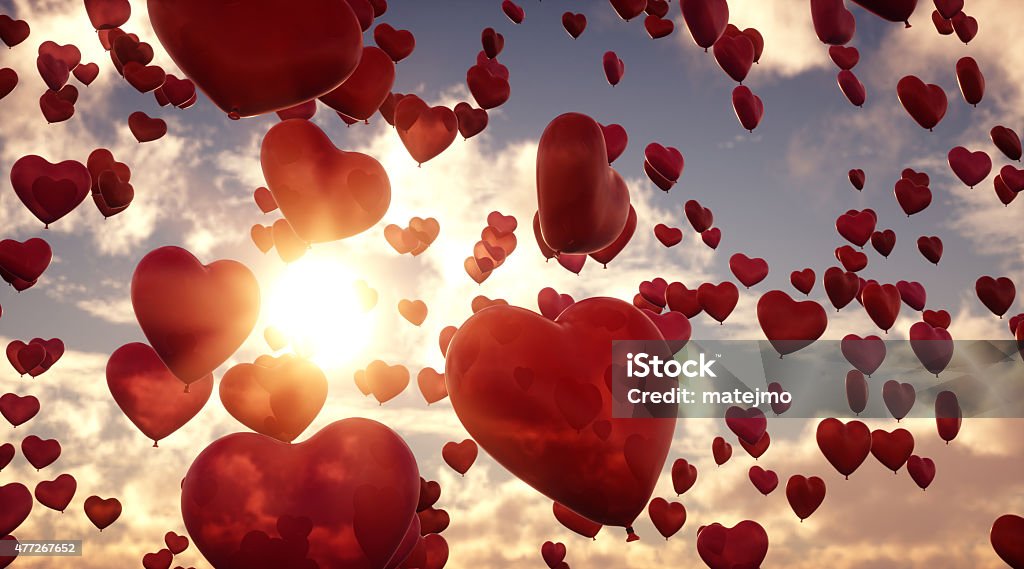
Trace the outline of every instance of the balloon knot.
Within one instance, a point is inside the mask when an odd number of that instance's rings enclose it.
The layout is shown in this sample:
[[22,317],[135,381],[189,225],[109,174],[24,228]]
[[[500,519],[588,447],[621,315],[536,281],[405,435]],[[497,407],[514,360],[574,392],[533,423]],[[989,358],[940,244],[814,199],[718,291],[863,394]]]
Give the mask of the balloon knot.
[[152,448],[158,448],[158,444],[156,440],[154,440],[154,442],[152,446]]
[[640,539],[638,535],[635,532],[632,527],[627,527],[626,530],[627,536],[626,541],[627,543],[636,541]]
[[905,29],[910,28],[912,27],[910,23],[909,24],[909,20],[905,20]]

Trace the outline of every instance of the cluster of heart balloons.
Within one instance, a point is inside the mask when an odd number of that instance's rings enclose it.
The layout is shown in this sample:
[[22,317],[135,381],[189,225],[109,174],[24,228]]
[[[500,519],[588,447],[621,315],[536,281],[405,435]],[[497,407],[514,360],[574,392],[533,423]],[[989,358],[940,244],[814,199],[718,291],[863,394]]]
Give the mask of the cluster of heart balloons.
[[487,215],[487,224],[481,232],[480,239],[473,247],[473,255],[465,259],[464,268],[466,272],[476,284],[481,284],[490,277],[494,270],[501,266],[514,251],[518,243],[515,232],[518,227],[518,221],[513,215],[506,216],[496,210]]
[[[188,109],[204,94],[232,119],[275,113],[280,120],[263,135],[259,158],[266,183],[252,194],[259,210],[282,218],[250,228],[253,244],[290,264],[314,245],[350,238],[376,227],[392,205],[391,178],[376,156],[339,149],[314,118],[321,102],[349,126],[381,114],[413,160],[422,165],[445,153],[460,133],[467,140],[487,129],[489,113],[511,99],[511,74],[499,60],[506,36],[486,26],[464,82],[471,99],[449,108],[394,89],[399,65],[416,51],[413,33],[376,20],[387,12],[386,0],[308,0],[299,10],[281,0],[255,0],[244,9],[200,0],[148,0],[148,17],[161,45],[185,76],[180,79],[153,64],[154,47],[122,29],[132,15],[129,0],[84,0],[86,12],[118,75],[139,93],[152,93],[161,107]],[[465,476],[483,451],[553,502],[553,517],[569,530],[593,539],[604,525],[625,527],[628,542],[639,539],[632,526],[644,511],[665,539],[678,534],[688,518],[683,503],[652,496],[669,454],[675,419],[616,419],[609,375],[613,340],[641,340],[666,359],[685,346],[700,313],[722,325],[739,305],[741,288],[729,280],[687,285],[655,276],[639,283],[631,302],[600,296],[577,300],[548,287],[538,292],[538,313],[481,295],[471,299],[472,317],[438,334],[445,370],[423,367],[415,380],[427,405],[448,399],[471,438],[445,443],[440,456],[453,471]],[[218,438],[196,457],[182,483],[181,514],[195,546],[216,569],[349,566],[396,569],[441,569],[448,560],[448,512],[436,507],[441,485],[421,478],[414,455],[391,428],[369,419],[342,419],[296,444],[327,401],[327,377],[295,347],[295,353],[264,355],[226,370],[217,386],[222,406],[249,431]],[[226,259],[205,265],[185,249],[167,245],[140,259],[131,280],[131,303],[147,343],[128,343],[110,354],[105,374],[112,397],[126,417],[155,445],[197,416],[213,394],[215,370],[228,361],[252,332],[260,309],[260,285],[246,265]],[[538,139],[534,232],[542,256],[577,274],[589,258],[607,267],[630,243],[639,223],[626,182],[613,165],[629,144],[625,128],[572,111],[553,118]],[[869,267],[868,242],[883,260],[895,250],[896,232],[880,228],[878,211],[850,209],[836,217],[835,265],[820,271],[824,295],[838,312],[857,300],[875,327],[888,334],[906,306],[920,318],[909,327],[910,347],[923,368],[939,377],[953,360],[950,313],[928,308],[926,286],[910,279],[885,284],[860,276]],[[130,168],[100,147],[83,163],[23,155],[10,170],[13,189],[26,208],[47,227],[74,211],[89,194],[105,218],[125,212],[134,197]],[[731,274],[756,300],[755,316],[762,333],[781,358],[798,352],[822,338],[830,323],[824,303],[810,298],[819,274],[811,267],[793,269],[789,281],[804,301],[778,289],[753,292],[770,273],[768,260],[733,250],[728,263]],[[731,24],[727,0],[680,0],[678,11],[691,37],[737,85],[732,92],[732,107],[743,129],[754,131],[764,118],[764,103],[744,82],[765,51],[760,31]],[[860,420],[827,419],[817,424],[816,441],[825,461],[849,478],[871,455],[889,471],[903,470],[924,490],[937,474],[934,460],[915,454],[915,436],[905,428],[871,430]],[[51,124],[72,119],[79,94],[70,77],[87,86],[98,77],[99,65],[82,62],[79,48],[46,40],[39,45],[35,66],[47,89],[39,100],[42,113]],[[837,84],[852,105],[865,106],[868,94],[857,76],[856,19],[843,0],[810,0],[813,29],[838,69]],[[696,530],[696,553],[711,568],[759,567],[767,556],[769,535],[757,521],[744,520],[731,527],[712,522]],[[867,409],[870,377],[884,365],[887,347],[878,335],[849,333],[839,346],[851,368],[843,383],[851,413]],[[471,279],[481,284],[516,250],[518,219],[493,210],[463,267]],[[0,240],[0,276],[20,292],[36,284],[54,257],[47,240]],[[944,88],[908,74],[895,85],[898,102],[923,129],[937,129],[950,105]],[[408,367],[375,359],[353,375],[358,390],[384,404],[405,391],[412,377]],[[763,410],[736,406],[724,412],[724,424],[750,457],[762,457],[772,444]],[[641,21],[652,40],[676,31],[669,0],[608,0],[618,19]],[[441,232],[438,219],[416,217],[383,228],[385,240],[400,255],[424,255]],[[63,342],[38,338],[8,344],[7,358],[18,373],[38,377],[61,359]],[[643,171],[656,187],[667,193],[680,181],[686,161],[678,148],[651,141],[644,149]],[[822,507],[827,489],[822,477],[792,472],[784,485],[788,505],[801,522]],[[952,173],[970,188],[984,182],[995,168],[989,152],[956,145],[946,156]],[[897,206],[909,218],[932,205],[929,174],[907,168],[893,187]],[[935,29],[969,44],[979,31],[960,0],[935,0]],[[8,536],[28,517],[34,500],[23,484],[0,486],[0,536]],[[990,538],[995,552],[1012,566],[1024,565],[1020,544],[1024,520],[1009,514],[994,521]],[[975,295],[994,316],[1008,316],[1017,296],[1012,279],[985,275],[976,280]],[[974,107],[984,103],[985,78],[973,57],[961,57],[953,69],[963,100]],[[958,436],[963,414],[955,392],[946,390],[935,398],[936,431],[947,444]],[[716,251],[723,237],[711,210],[689,198],[682,213],[706,246]],[[881,399],[896,422],[911,415],[918,395],[913,385],[890,379],[881,388]],[[65,474],[35,486],[36,501],[63,512],[77,491],[74,477]],[[852,0],[881,19],[909,26],[918,0]],[[0,413],[16,427],[40,412],[37,398],[9,393],[0,398]],[[60,456],[60,443],[30,435],[21,442],[22,455],[39,470]],[[127,117],[129,131],[141,143],[166,136],[166,120],[136,110]],[[1024,188],[1024,171],[1007,163],[994,178],[995,195],[1007,207]],[[88,518],[101,530],[119,518],[120,501],[92,496],[83,504]],[[143,567],[167,569],[190,540],[169,531],[162,550],[144,555]],[[994,146],[1010,161],[1022,158],[1020,137],[1000,124],[989,132]],[[697,484],[697,467],[680,457],[670,466],[673,489],[681,496]],[[779,472],[755,464],[747,473],[753,487],[767,497],[779,486]],[[0,15],[0,39],[11,48],[27,40],[29,25]],[[568,569],[566,545],[548,540],[539,551],[549,569]],[[429,307],[421,300],[401,299],[397,311],[415,327],[425,323]],[[609,85],[622,83],[627,65],[614,51],[606,51],[601,66]],[[938,265],[944,253],[941,236],[921,235],[915,244],[926,261]],[[684,229],[660,222],[652,231],[665,248],[681,244]],[[561,26],[575,40],[588,28],[586,15],[566,11]],[[733,443],[719,435],[710,446],[716,465],[728,464]],[[526,10],[511,0],[501,1],[501,13],[516,26],[525,23]],[[19,85],[15,71],[0,68],[0,100]],[[1024,356],[1024,313],[1006,319]],[[268,327],[263,335],[274,352],[289,345],[284,333]],[[377,304],[376,291],[363,281],[357,290],[367,310]],[[846,174],[857,192],[866,190],[867,174],[857,167]],[[0,445],[0,468],[10,463],[16,449]],[[790,404],[776,403],[773,412],[784,415]]]
[[[78,482],[72,474],[62,473],[50,480],[48,475],[37,483],[32,491],[23,483],[12,481],[0,486],[0,532],[5,540],[17,541],[13,534],[32,514],[35,501],[51,510],[64,514],[78,491]],[[57,439],[44,439],[31,434],[22,439],[20,446],[22,456],[38,473],[51,466],[60,458],[63,448]],[[23,426],[37,416],[41,408],[39,399],[31,395],[23,396],[9,392],[0,396],[0,415],[15,428]],[[115,498],[104,499],[92,494],[84,500],[83,508],[87,518],[101,531],[115,522],[121,514],[121,503]],[[13,444],[5,443],[0,446],[0,471],[9,466],[15,457],[17,450]],[[13,556],[0,556],[0,566],[7,567],[19,555],[16,549]]]

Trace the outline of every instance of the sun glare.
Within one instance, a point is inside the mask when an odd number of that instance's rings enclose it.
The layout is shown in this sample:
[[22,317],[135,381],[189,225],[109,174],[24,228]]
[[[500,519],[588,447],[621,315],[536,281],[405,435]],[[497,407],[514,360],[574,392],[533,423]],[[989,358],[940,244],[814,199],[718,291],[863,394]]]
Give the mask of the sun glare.
[[289,340],[294,351],[307,356],[325,371],[340,367],[349,362],[367,346],[372,335],[373,321],[357,284],[358,278],[346,267],[335,259],[327,259],[308,252],[305,257],[289,265],[275,282],[268,300],[267,324],[280,330]]

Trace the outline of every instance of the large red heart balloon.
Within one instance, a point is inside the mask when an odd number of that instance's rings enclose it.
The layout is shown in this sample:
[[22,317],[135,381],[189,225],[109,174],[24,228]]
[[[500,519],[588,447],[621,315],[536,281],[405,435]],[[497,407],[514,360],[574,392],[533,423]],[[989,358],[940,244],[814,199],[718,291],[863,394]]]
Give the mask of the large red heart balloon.
[[13,188],[26,207],[41,221],[47,226],[71,212],[87,197],[92,184],[92,179],[86,166],[76,161],[68,161],[52,164],[42,157],[34,155],[27,155],[17,160],[11,169],[10,176]]
[[181,381],[175,377],[152,348],[145,343],[131,343],[122,346],[113,352],[107,362],[106,371],[107,384],[116,403],[133,424],[157,446],[157,442],[177,430],[199,413],[209,399],[213,386],[212,373],[190,384],[189,392],[184,392]]
[[187,385],[202,379],[228,359],[250,334],[259,312],[260,304],[259,285],[249,269],[237,261],[223,259],[205,266],[187,250],[171,245],[152,250],[136,265],[131,284],[131,298],[136,317],[150,344],[174,375]]
[[698,473],[696,466],[691,464],[686,459],[678,459],[674,461],[671,470],[671,474],[674,491],[679,495],[683,494],[693,486],[697,479]]
[[306,241],[315,242],[333,241],[361,233],[381,219],[390,205],[391,188],[387,173],[377,160],[365,154],[341,151],[335,147],[328,136],[313,123],[303,119],[290,119],[276,125],[264,136],[260,157],[264,175],[278,205],[297,235]]
[[936,472],[935,464],[933,460],[929,458],[923,458],[917,455],[911,455],[907,461],[907,468],[908,472],[917,485],[924,490],[929,486],[934,479]]
[[1011,567],[1024,567],[1024,518],[1018,515],[1006,514],[995,520],[990,531],[990,541],[995,552]]
[[734,111],[743,128],[751,132],[759,125],[764,113],[764,106],[762,100],[756,95],[746,86],[740,85],[733,90],[732,99]]
[[869,376],[881,366],[886,356],[886,345],[877,335],[870,335],[863,338],[855,334],[848,334],[841,340],[841,351],[847,361],[861,372]]
[[27,519],[32,509],[33,503],[32,495],[26,486],[20,483],[13,482],[8,484],[0,486],[0,533],[7,535],[11,533]]
[[916,76],[910,75],[902,78],[897,84],[897,92],[898,98],[911,117],[923,127],[930,130],[938,124],[944,116],[947,108],[947,98],[944,91],[940,86],[932,84],[926,84]]
[[44,480],[39,482],[36,486],[34,492],[35,497],[40,503],[49,508],[63,513],[72,499],[77,489],[77,482],[74,477],[68,474],[62,474],[50,481]]
[[878,429],[872,432],[871,454],[882,464],[895,473],[907,462],[913,452],[915,442],[912,434],[905,429],[899,428],[891,432]]
[[122,512],[122,506],[119,500],[115,498],[102,498],[93,494],[87,498],[83,505],[86,515],[93,524],[101,531],[115,522],[120,516]]
[[755,50],[753,43],[747,36],[740,34],[730,35],[725,33],[714,43],[713,54],[720,67],[735,81],[742,83],[754,62]]
[[395,65],[391,58],[382,49],[370,46],[363,49],[359,64],[350,76],[340,86],[319,98],[323,103],[353,119],[367,120],[377,111],[390,92],[395,78]]
[[826,44],[837,46],[845,45],[853,38],[856,28],[856,20],[853,14],[847,9],[843,0],[811,0],[810,4],[811,10],[812,22],[819,40]]
[[697,551],[703,561],[712,569],[759,568],[767,554],[769,543],[768,535],[762,526],[755,521],[743,520],[730,529],[718,523],[713,523],[698,530],[697,537]]
[[852,1],[880,17],[892,22],[904,22],[906,27],[910,27],[909,19],[916,7],[918,0],[854,0]]
[[292,445],[259,434],[237,433],[218,439],[200,453],[187,472],[182,485],[181,506],[185,526],[194,543],[211,564],[220,569],[249,569],[257,567],[355,567],[380,569],[388,565],[414,519],[420,487],[419,473],[413,454],[403,440],[389,428],[368,419],[354,418],[331,423],[305,442]]
[[607,525],[630,526],[648,502],[671,444],[676,420],[640,418],[619,420],[612,418],[613,399],[608,371],[613,340],[648,340],[656,354],[666,350],[657,327],[639,310],[621,300],[599,297],[580,301],[565,309],[554,321],[521,308],[497,305],[472,316],[460,327],[449,346],[446,363],[446,378],[453,407],[471,436],[500,464],[542,493],[595,522]]
[[22,453],[28,462],[37,470],[47,467],[58,459],[62,450],[60,443],[54,439],[43,439],[35,435],[30,435],[21,441],[21,447]]
[[729,8],[726,0],[682,0],[680,4],[684,20],[695,43],[706,50],[714,45],[717,40],[723,35],[729,21]]
[[0,241],[0,276],[9,281],[14,278],[29,282],[36,281],[48,267],[52,259],[52,252],[50,246],[45,240],[38,238],[32,238],[23,242],[7,239]]
[[871,444],[871,435],[867,426],[862,422],[854,420],[844,424],[836,418],[827,418],[819,423],[816,433],[816,440],[823,455],[834,466],[838,472],[848,478],[863,462],[870,452]]
[[251,364],[238,364],[227,371],[220,382],[219,393],[225,408],[232,416],[251,429],[284,442],[290,442],[299,436],[317,416],[326,400],[327,392],[327,379],[317,366],[301,358],[288,358],[271,367]]
[[721,324],[732,312],[738,302],[739,292],[735,284],[727,281],[719,284],[703,283],[697,288],[697,300],[702,310]]
[[759,492],[766,496],[773,492],[778,484],[778,476],[776,472],[772,470],[764,470],[761,466],[755,465],[748,470],[748,477],[753,485],[757,488]]
[[1002,318],[1013,304],[1016,294],[1016,289],[1013,281],[1006,277],[995,278],[987,275],[977,279],[975,287],[976,293],[979,299],[992,313]]
[[766,261],[761,258],[750,258],[741,253],[736,253],[729,258],[729,265],[732,272],[743,285],[748,288],[755,285],[760,282],[768,275],[769,267]]
[[817,476],[805,477],[801,475],[792,475],[788,481],[786,488],[786,496],[794,512],[801,521],[807,518],[818,508],[825,498],[826,486],[823,480]]
[[863,247],[868,242],[876,227],[877,220],[874,214],[870,210],[858,211],[853,210],[842,215],[836,220],[836,228],[838,233],[847,240],[859,247]]
[[210,2],[206,0],[147,0],[150,20],[159,40],[178,67],[224,111],[235,116],[251,116],[291,107],[330,92],[349,77],[358,64],[362,49],[362,38],[360,25],[349,3],[336,0],[308,0],[298,7],[288,0],[251,0],[242,5],[232,2]]
[[12,426],[16,427],[30,420],[39,412],[40,404],[37,398],[31,395],[21,396],[14,393],[5,393],[0,399],[0,413]]
[[991,173],[992,161],[985,151],[976,151],[972,152],[963,146],[956,146],[948,152],[948,162],[955,175],[966,185],[972,188],[984,180]]
[[458,120],[453,110],[443,106],[431,107],[416,95],[406,95],[396,105],[394,113],[395,126],[400,138],[414,160],[421,164],[426,162],[437,156],[450,146],[458,133]]
[[975,59],[971,57],[963,57],[957,61],[955,68],[959,87],[966,102],[974,106],[981,102],[984,95],[985,85],[985,79]]
[[901,302],[899,291],[895,285],[887,284],[869,283],[863,289],[861,295],[864,307],[874,323],[887,333],[893,326],[900,312]]
[[759,324],[769,341],[780,355],[793,353],[811,344],[823,335],[829,322],[824,308],[813,300],[796,301],[783,291],[773,290],[763,295],[757,302],[757,316]]
[[910,342],[912,349],[925,368],[937,376],[947,367],[953,356],[954,344],[949,332],[941,327],[934,327],[926,322],[921,321],[911,326],[910,333]]
[[559,253],[588,254],[599,251],[612,244],[622,232],[629,214],[629,192],[624,181],[609,165],[605,138],[600,125],[588,116],[578,113],[567,113],[555,118],[546,128],[540,140],[537,158],[537,189],[540,226],[544,241],[550,248]]

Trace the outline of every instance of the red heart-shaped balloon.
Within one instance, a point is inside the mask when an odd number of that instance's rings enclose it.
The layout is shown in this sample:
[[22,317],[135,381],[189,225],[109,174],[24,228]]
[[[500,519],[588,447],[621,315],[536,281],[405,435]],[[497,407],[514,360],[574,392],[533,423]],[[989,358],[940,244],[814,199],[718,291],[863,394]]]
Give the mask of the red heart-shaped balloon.
[[669,502],[663,498],[658,497],[652,500],[648,508],[648,512],[652,522],[660,534],[667,539],[677,533],[682,527],[686,520],[686,510],[682,503],[674,502]]
[[609,246],[621,235],[629,214],[629,193],[624,181],[608,164],[609,156],[602,127],[588,116],[577,113],[567,113],[556,118],[547,126],[540,140],[537,157],[537,186],[540,226],[544,241],[550,248],[559,253],[586,254],[597,252]]
[[890,380],[883,384],[882,394],[884,403],[894,418],[898,421],[907,416],[915,403],[916,397],[916,392],[914,386],[909,383],[901,383],[895,380]]
[[799,291],[808,296],[812,289],[813,289],[816,277],[815,272],[810,267],[802,270],[792,272],[790,278],[791,284]]
[[86,166],[76,161],[68,161],[52,164],[45,159],[35,155],[28,155],[17,160],[13,166],[10,174],[12,185],[19,198],[24,204],[39,220],[48,225],[65,216],[77,207],[86,198],[92,185],[92,179]]
[[269,559],[278,559],[277,567],[298,567],[311,561],[322,567],[349,565],[386,567],[406,535],[415,515],[420,485],[416,461],[405,442],[389,428],[371,420],[356,418],[331,423],[305,442],[291,445],[258,434],[238,433],[218,439],[197,456],[184,478],[181,497],[182,517],[194,544],[212,565],[225,569],[240,569],[259,565]]
[[391,202],[391,188],[387,173],[377,160],[365,154],[338,150],[322,130],[310,121],[291,118],[276,125],[264,136],[260,156],[263,173],[276,202],[298,236],[309,242],[328,242],[356,235],[373,226],[386,212]]
[[820,477],[813,476],[808,478],[801,475],[794,475],[789,478],[786,488],[786,496],[794,512],[801,521],[807,518],[818,508],[825,498],[826,488],[824,481]]
[[899,290],[895,285],[887,284],[869,283],[862,289],[861,296],[864,307],[874,323],[885,332],[892,328],[900,312],[901,301]]
[[415,48],[415,37],[409,30],[399,30],[386,23],[383,23],[376,26],[373,33],[374,40],[379,47],[391,58],[395,64],[412,54]]
[[49,508],[63,513],[73,498],[77,488],[77,482],[74,477],[68,474],[61,474],[55,479],[51,481],[42,480],[36,486],[34,492],[35,497],[40,503]]
[[358,64],[362,48],[360,24],[349,2],[330,0],[311,0],[298,9],[287,0],[259,0],[247,2],[244,10],[233,4],[212,5],[204,0],[148,0],[149,18],[161,43],[179,68],[224,111],[239,116],[250,116],[287,108],[320,96],[334,89],[349,77]]
[[[749,520],[744,520],[730,528],[714,523],[702,527],[697,534],[697,551],[704,563],[713,569],[720,569],[744,567],[760,567],[767,554],[769,544],[768,535],[759,523]],[[684,4],[693,4],[691,1]]]
[[7,239],[0,241],[0,276],[9,282],[14,278],[30,282],[37,280],[48,267],[52,259],[52,252],[50,246],[45,240],[38,238],[32,238],[23,242]]
[[149,345],[141,343],[131,343],[122,346],[113,352],[107,362],[106,371],[107,384],[115,401],[123,412],[140,431],[154,442],[154,447],[161,440],[177,430],[199,413],[209,399],[213,386],[213,376],[209,374],[190,385],[189,393],[184,392],[181,381],[173,375],[157,354]]
[[947,107],[947,99],[944,91],[940,86],[932,84],[926,84],[916,76],[911,75],[901,78],[897,85],[897,95],[901,103],[913,119],[924,128],[931,130],[941,121],[945,114]]
[[35,435],[30,435],[21,441],[21,450],[26,459],[36,470],[40,470],[51,464],[59,458],[62,449],[59,441],[52,439],[42,439]]
[[983,151],[972,152],[964,147],[958,146],[950,150],[948,154],[948,162],[955,175],[966,185],[972,188],[984,180],[991,173],[992,162],[987,153]]
[[880,17],[891,22],[904,22],[906,26],[910,28],[909,19],[916,7],[918,0],[852,0],[857,4]]
[[937,376],[947,367],[953,357],[954,343],[949,333],[945,328],[932,326],[926,322],[918,322],[911,326],[909,337],[912,350],[926,369]]
[[713,50],[714,56],[720,67],[734,80],[741,83],[746,77],[754,61],[755,55],[754,45],[750,39],[741,34],[733,35],[724,34],[714,43]]
[[1006,514],[996,519],[992,526],[990,533],[990,542],[997,555],[1012,567],[1019,567],[1024,566],[1024,541],[1022,537],[1024,533],[1024,518],[1011,514]]
[[605,373],[612,360],[608,347],[613,339],[653,339],[651,350],[667,350],[655,325],[636,308],[619,300],[600,297],[579,301],[562,312],[554,321],[518,307],[496,306],[471,316],[455,335],[447,353],[446,376],[452,406],[472,437],[496,460],[529,485],[589,519],[602,524],[629,526],[645,507],[664,463],[674,428],[675,420],[639,418],[617,423],[610,431],[605,428],[612,419],[613,396]]
[[772,493],[777,487],[779,482],[777,473],[771,470],[766,470],[757,465],[749,467],[748,477],[753,485],[757,488],[759,492],[766,496]]
[[31,419],[37,414],[40,408],[40,404],[37,398],[31,395],[22,396],[12,393],[7,393],[0,397],[0,413],[12,426],[17,427]]
[[841,350],[847,361],[861,372],[869,376],[875,372],[882,364],[886,355],[886,345],[877,335],[870,335],[863,338],[855,334],[848,334],[841,340]]
[[823,335],[828,325],[828,320],[824,307],[812,300],[796,301],[783,291],[774,290],[762,295],[757,304],[757,317],[762,330],[769,341],[781,356],[795,352],[811,344]]
[[91,522],[101,531],[115,522],[120,516],[122,512],[122,506],[119,500],[112,498],[104,499],[94,495],[88,497],[84,503],[84,511]]
[[923,458],[917,455],[911,455],[907,461],[907,468],[908,472],[917,485],[924,490],[929,486],[934,479],[936,472],[934,461],[929,458]]
[[732,272],[743,285],[748,288],[755,285],[763,280],[767,275],[769,271],[769,267],[766,261],[761,258],[750,258],[741,253],[737,253],[729,258],[729,265]]
[[734,111],[743,128],[751,132],[759,125],[764,113],[763,101],[746,86],[740,85],[733,90],[732,99]]
[[844,423],[834,418],[827,418],[819,423],[816,433],[816,439],[820,450],[827,460],[835,467],[838,472],[848,478],[863,462],[870,452],[871,442],[871,435],[867,426],[862,422],[855,420]]
[[1013,303],[1016,296],[1016,290],[1013,281],[1006,277],[995,278],[987,275],[977,279],[975,287],[976,293],[980,301],[994,314],[1001,317],[1006,314]]
[[395,77],[395,65],[390,56],[382,49],[375,47],[367,47],[363,49],[358,66],[346,80],[334,90],[321,96],[319,100],[341,113],[354,119],[367,120],[380,108],[392,88]]
[[895,473],[907,462],[913,452],[915,443],[913,435],[907,430],[901,428],[888,432],[878,428],[871,433],[872,440],[871,453],[882,464]]
[[702,310],[719,323],[723,323],[732,312],[738,302],[739,294],[738,288],[732,283],[727,281],[716,285],[711,283],[701,284],[697,290],[697,300]]
[[698,2],[680,2],[684,20],[696,44],[707,51],[724,33],[729,21],[729,8],[726,0],[707,0]]
[[406,95],[396,105],[394,113],[395,126],[400,138],[414,160],[421,164],[426,162],[437,156],[450,146],[458,133],[458,119],[452,110],[443,106],[430,107],[416,95]]
[[189,252],[179,247],[167,246],[150,251],[136,266],[131,282],[131,298],[136,317],[150,344],[174,375],[187,385],[203,378],[228,359],[249,335],[258,315],[260,303],[259,285],[250,270],[239,262],[224,259],[205,266]]
[[810,0],[812,21],[816,34],[820,41],[828,45],[841,46],[847,43],[853,38],[856,28],[856,21],[853,14],[847,9],[843,0]]
[[32,509],[33,503],[32,493],[22,483],[10,483],[0,487],[0,531],[5,535],[9,535],[27,519]]
[[284,442],[291,442],[301,434],[317,416],[322,408],[327,396],[327,378],[317,366],[298,357],[281,361],[272,367],[249,364],[238,364],[227,371],[220,382],[219,391],[220,398],[226,410],[237,420],[252,430]]

